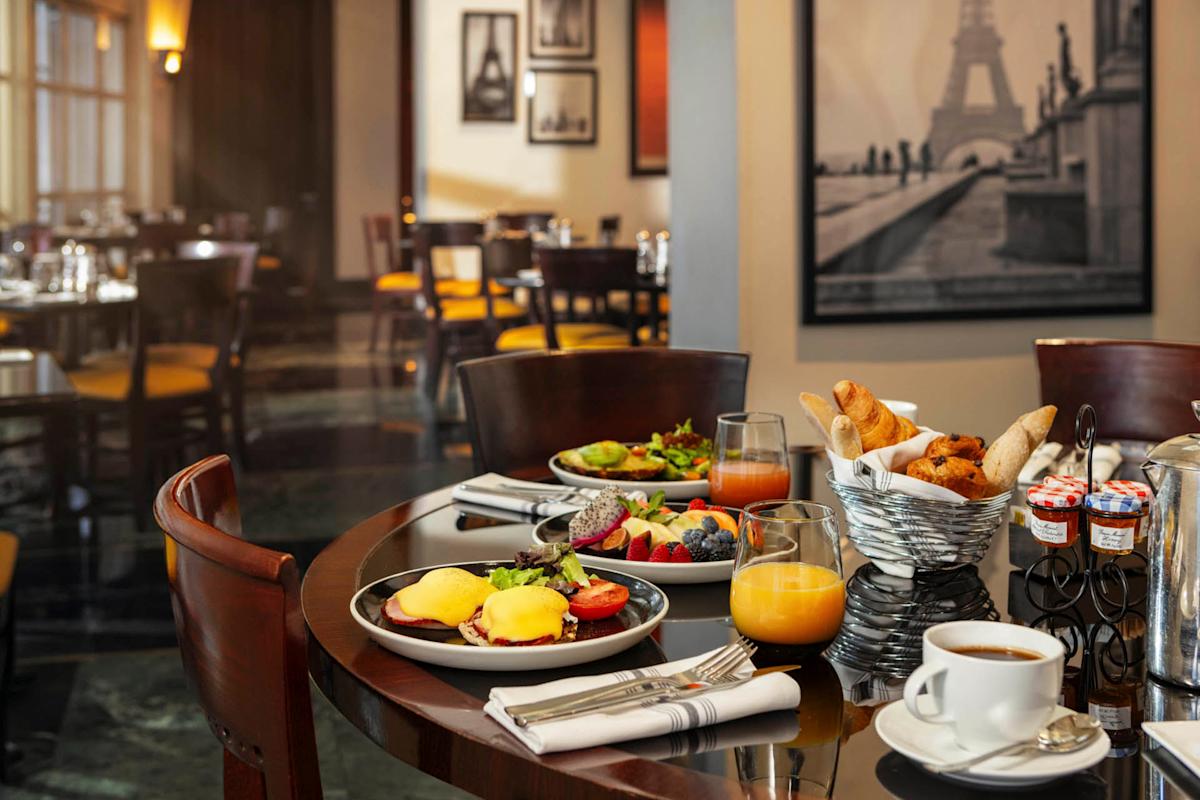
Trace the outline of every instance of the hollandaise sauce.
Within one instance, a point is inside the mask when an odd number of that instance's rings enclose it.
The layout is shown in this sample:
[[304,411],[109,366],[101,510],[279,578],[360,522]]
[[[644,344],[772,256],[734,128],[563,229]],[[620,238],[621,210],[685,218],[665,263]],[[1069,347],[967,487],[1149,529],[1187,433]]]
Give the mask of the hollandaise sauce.
[[497,589],[485,579],[459,568],[448,567],[433,570],[426,574],[417,582],[400,590],[396,596],[403,613],[413,618],[434,620],[448,626],[455,627],[471,618],[488,597],[496,593]]
[[554,641],[562,637],[564,624],[563,615],[569,610],[569,603],[563,595],[552,589],[536,586],[520,586],[487,596],[484,602],[478,626],[491,643],[504,642],[522,643],[541,640]]

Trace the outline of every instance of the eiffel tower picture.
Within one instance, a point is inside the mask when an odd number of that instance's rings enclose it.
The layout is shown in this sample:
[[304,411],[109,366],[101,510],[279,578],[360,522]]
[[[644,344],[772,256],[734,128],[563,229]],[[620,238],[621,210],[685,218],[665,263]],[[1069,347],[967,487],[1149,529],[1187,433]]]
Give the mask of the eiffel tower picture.
[[463,17],[462,70],[463,98],[463,122],[480,122],[515,121],[515,81],[516,19],[515,14],[467,12]]
[[[953,59],[941,105],[932,110],[932,124],[928,139],[934,161],[941,164],[956,146],[980,139],[991,140],[1011,145],[1025,136],[1022,107],[1014,102],[1001,55],[1002,39],[996,31],[991,0],[960,0],[958,31],[953,41]],[[993,105],[967,105],[968,79],[975,66],[984,66],[990,82]]]

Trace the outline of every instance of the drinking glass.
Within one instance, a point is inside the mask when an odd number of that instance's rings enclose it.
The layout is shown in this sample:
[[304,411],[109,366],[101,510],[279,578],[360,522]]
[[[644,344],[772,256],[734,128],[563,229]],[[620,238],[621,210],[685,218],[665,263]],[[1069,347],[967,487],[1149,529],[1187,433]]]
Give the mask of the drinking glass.
[[713,461],[709,477],[709,497],[716,504],[740,508],[757,501],[786,498],[790,490],[790,473],[784,424],[781,415],[759,412],[738,412],[718,416]]
[[811,501],[776,500],[749,504],[741,515],[730,597],[731,614],[738,632],[759,644],[760,652],[766,662],[791,660],[823,650],[835,637],[842,623],[845,599],[838,526],[833,508]]

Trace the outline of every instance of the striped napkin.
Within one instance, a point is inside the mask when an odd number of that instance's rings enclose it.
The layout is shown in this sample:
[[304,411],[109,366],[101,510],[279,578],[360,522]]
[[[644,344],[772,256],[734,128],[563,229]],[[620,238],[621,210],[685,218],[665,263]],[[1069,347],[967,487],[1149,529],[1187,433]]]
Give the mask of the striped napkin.
[[[569,678],[534,686],[492,688],[484,710],[536,754],[588,748],[689,730],[770,711],[793,709],[800,704],[800,685],[785,673],[779,672],[763,674],[735,687],[700,694],[689,699],[667,702],[610,715],[594,713],[532,724],[524,728],[519,727],[504,710],[506,706],[529,703],[561,695],[604,686],[637,677],[672,674],[700,663],[713,654],[715,650],[694,657],[651,667],[593,676]],[[737,673],[739,677],[749,677],[755,669],[748,661]]]

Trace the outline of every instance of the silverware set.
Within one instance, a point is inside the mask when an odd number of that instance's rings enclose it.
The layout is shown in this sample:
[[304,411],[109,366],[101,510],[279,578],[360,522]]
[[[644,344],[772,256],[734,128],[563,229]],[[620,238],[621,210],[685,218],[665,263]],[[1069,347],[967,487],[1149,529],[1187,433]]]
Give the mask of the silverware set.
[[757,647],[743,637],[717,651],[695,666],[670,675],[652,675],[626,680],[607,686],[559,696],[536,702],[506,706],[505,710],[520,728],[530,724],[579,715],[597,713],[617,713],[641,706],[687,698],[702,693],[732,688],[748,681],[751,677],[737,677],[738,670],[756,653]]
[[544,489],[534,489],[530,487],[504,483],[498,484],[496,488],[465,483],[460,485],[461,489],[481,494],[521,499],[531,502],[562,502],[566,503],[581,502],[586,502],[592,498],[581,490],[568,487],[557,488],[548,486]]

